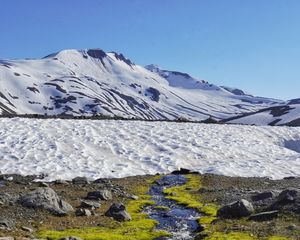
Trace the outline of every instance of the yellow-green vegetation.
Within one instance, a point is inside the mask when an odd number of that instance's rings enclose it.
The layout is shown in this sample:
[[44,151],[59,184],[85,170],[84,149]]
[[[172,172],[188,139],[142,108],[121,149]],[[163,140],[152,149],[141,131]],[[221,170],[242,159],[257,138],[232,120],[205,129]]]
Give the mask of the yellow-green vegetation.
[[204,239],[206,240],[289,240],[289,238],[277,236],[268,237],[260,238],[248,233],[240,232],[231,232],[227,233],[219,232],[215,232]]
[[[146,186],[141,187],[137,187],[133,192],[139,197],[138,200],[131,200],[126,204],[127,210],[132,217],[132,221],[121,223],[116,223],[112,226],[106,227],[99,227],[76,229],[69,229],[61,231],[49,230],[44,230],[39,233],[39,237],[53,240],[62,238],[68,236],[76,236],[81,238],[85,240],[137,240],[135,239],[144,240],[148,240],[153,239],[164,236],[168,236],[169,234],[163,231],[155,231],[154,229],[157,223],[155,220],[149,219],[148,220],[147,215],[141,212],[144,206],[154,204],[150,199],[150,195],[146,195],[149,188]],[[154,179],[148,182],[150,186]]]
[[171,209],[169,207],[163,206],[155,206],[154,209],[165,211],[169,211]]
[[187,206],[187,207],[196,209],[200,212],[208,216],[205,221],[211,220],[210,222],[215,219],[218,207],[217,205],[209,203],[210,204],[205,204],[201,202],[200,196],[199,194],[195,194],[199,189],[201,185],[201,176],[199,175],[195,175],[191,174],[186,176],[187,180],[188,180],[186,184],[165,189],[164,192],[167,195],[166,198],[173,200],[179,203],[180,204]]

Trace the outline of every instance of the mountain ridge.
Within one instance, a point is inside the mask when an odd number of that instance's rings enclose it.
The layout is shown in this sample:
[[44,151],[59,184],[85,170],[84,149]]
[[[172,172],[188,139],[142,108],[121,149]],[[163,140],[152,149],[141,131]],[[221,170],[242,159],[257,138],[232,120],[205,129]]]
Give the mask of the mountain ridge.
[[98,115],[151,120],[169,120],[184,119],[192,121],[200,121],[213,118],[219,121],[238,117],[272,107],[284,105],[289,102],[275,99],[253,96],[240,89],[214,85],[206,81],[197,79],[186,73],[161,69],[156,65],[148,65],[144,67],[137,65],[120,53],[103,51],[101,48],[80,50],[72,49],[63,50],[46,56],[40,59],[14,60],[0,60],[0,106],[1,114],[36,114],[52,116],[61,115],[87,116]]

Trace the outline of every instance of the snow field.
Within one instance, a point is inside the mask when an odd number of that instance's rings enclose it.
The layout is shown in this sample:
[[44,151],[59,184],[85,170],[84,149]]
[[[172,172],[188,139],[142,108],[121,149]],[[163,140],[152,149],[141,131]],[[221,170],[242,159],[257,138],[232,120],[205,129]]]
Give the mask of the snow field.
[[50,119],[46,120],[15,118],[11,119],[3,118],[0,122],[0,169],[1,173],[35,174],[48,173],[47,180],[62,179],[71,179],[77,176],[85,176],[91,179],[103,177],[119,177],[170,172],[181,167],[204,173],[212,173],[233,176],[242,176],[246,177],[257,176],[278,179],[289,176],[300,176],[300,128],[244,126],[238,125],[219,125],[184,123],[125,121],[60,120]]

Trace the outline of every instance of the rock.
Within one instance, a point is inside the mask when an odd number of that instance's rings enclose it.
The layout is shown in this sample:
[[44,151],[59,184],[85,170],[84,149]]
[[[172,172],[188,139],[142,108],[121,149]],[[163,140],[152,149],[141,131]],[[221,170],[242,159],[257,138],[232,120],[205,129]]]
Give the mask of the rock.
[[274,196],[274,194],[270,191],[266,191],[268,192],[263,192],[255,195],[251,197],[251,200],[254,201],[259,201],[271,198],[275,197]]
[[274,211],[262,212],[257,214],[251,215],[248,219],[248,220],[257,221],[268,221],[273,219],[277,217],[278,215],[278,211],[276,210]]
[[[280,193],[275,201],[275,202],[272,203],[270,207],[267,208],[270,210],[278,210],[282,208],[282,207],[286,205],[295,203],[297,199],[298,191],[299,190],[293,189],[286,189]],[[296,204],[295,205],[296,207]]]
[[127,221],[131,220],[131,216],[129,214],[126,210],[125,206],[123,204],[117,203],[113,203],[105,214],[105,216],[111,217],[118,221]]
[[110,200],[112,199],[112,195],[110,191],[108,190],[99,190],[97,191],[89,192],[87,195],[86,199],[91,200],[106,200],[104,201]]
[[81,208],[79,209],[77,209],[75,213],[76,216],[91,216],[92,214],[90,210]]
[[26,231],[32,233],[33,231],[31,228],[23,226],[23,227],[20,228],[24,231]]
[[81,238],[73,236],[68,236],[70,237],[66,237],[59,239],[62,240],[83,240]]
[[13,176],[9,176],[11,177],[7,177],[5,180],[12,182],[14,180]]
[[296,201],[296,199],[298,191],[294,189],[287,189],[283,191],[282,191],[277,198],[277,203],[281,204],[282,205],[292,203]]
[[248,201],[244,199],[241,199],[241,200],[231,203],[220,208],[217,212],[217,216],[223,218],[238,218],[245,217],[251,215],[254,211],[253,204]]
[[72,183],[76,185],[85,185],[89,184],[89,182],[87,178],[85,177],[77,177],[73,179],[72,178]]
[[54,190],[48,187],[44,188],[39,187],[35,190],[20,197],[19,200],[20,204],[25,207],[39,208],[47,210],[53,214],[55,215],[62,216],[67,215],[67,213],[72,212],[74,211],[73,207],[69,204],[61,199]]
[[171,174],[178,175],[194,174],[199,174],[198,172],[194,172],[188,169],[182,168],[178,169],[180,170],[176,170],[172,172],[171,173]]
[[12,237],[0,237],[0,240],[14,240],[14,238]]
[[15,226],[15,225],[11,220],[5,219],[0,219],[0,230],[10,230],[14,228]]
[[290,177],[285,177],[282,179],[287,180],[292,180],[297,178],[294,176],[288,176]]
[[101,206],[101,204],[97,202],[93,201],[90,201],[85,200],[81,201],[80,207],[85,208],[93,208],[91,209],[100,208]]

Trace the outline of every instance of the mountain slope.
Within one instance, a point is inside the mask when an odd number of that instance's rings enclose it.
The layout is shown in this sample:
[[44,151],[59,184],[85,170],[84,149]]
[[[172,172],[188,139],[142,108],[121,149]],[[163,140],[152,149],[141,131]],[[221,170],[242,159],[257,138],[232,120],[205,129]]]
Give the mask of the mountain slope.
[[262,109],[254,113],[249,113],[241,116],[235,117],[225,120],[225,122],[229,123],[240,124],[263,125],[279,125],[296,126],[300,126],[300,99],[295,99],[289,101],[283,105],[271,107],[264,109]]
[[162,70],[153,65],[146,66],[146,68],[136,65],[122,55],[114,52],[106,53],[99,49],[89,49],[85,50],[65,50],[48,56],[42,59],[26,60],[0,60],[0,108],[1,114],[42,114],[53,115],[68,114],[77,116],[82,115],[87,116],[97,114],[112,116],[119,116],[127,118],[154,119],[172,119],[185,118],[189,120],[203,120],[211,117],[220,120],[282,104],[282,101],[239,94],[224,87],[219,87],[196,79],[184,73]]

